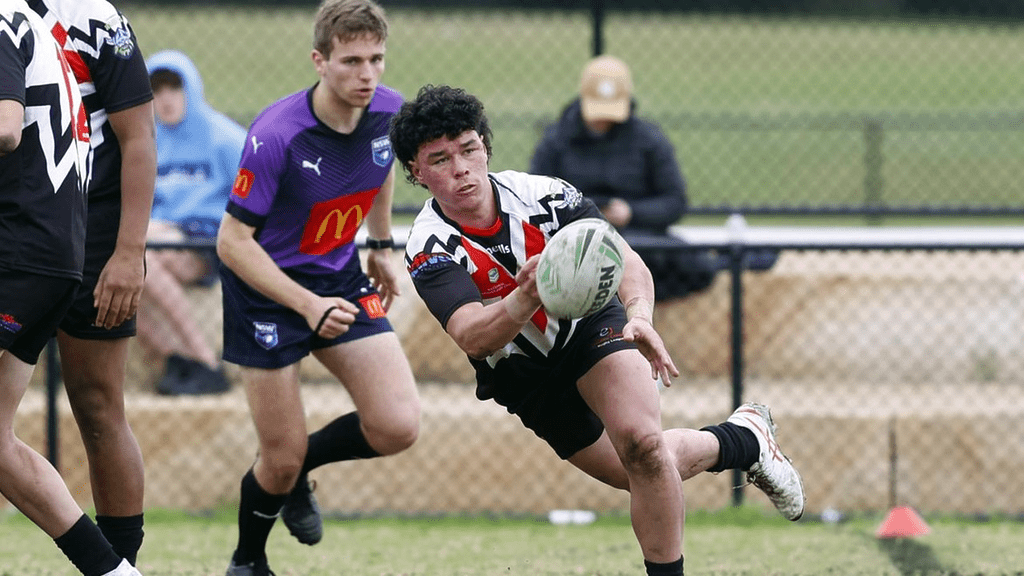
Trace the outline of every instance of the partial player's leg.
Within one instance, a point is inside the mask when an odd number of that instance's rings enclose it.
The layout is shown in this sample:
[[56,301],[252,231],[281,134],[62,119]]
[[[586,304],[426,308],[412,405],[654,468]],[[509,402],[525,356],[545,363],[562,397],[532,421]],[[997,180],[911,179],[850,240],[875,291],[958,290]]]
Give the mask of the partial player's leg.
[[241,371],[251,414],[259,441],[259,450],[256,462],[242,479],[238,521],[239,541],[228,570],[229,574],[268,574],[266,548],[266,541],[287,495],[292,488],[300,472],[305,455],[307,442],[305,418],[298,381],[298,363],[283,368],[265,369],[243,367]]
[[307,475],[309,471],[328,463],[394,454],[411,446],[418,435],[420,410],[418,394],[411,370],[395,334],[387,331],[314,351],[314,355],[345,385],[356,407],[356,411],[341,416],[309,436],[309,446],[302,472],[282,510],[282,519],[292,535],[302,543],[313,545],[322,540],[323,530],[320,512]]
[[681,557],[684,505],[681,480],[675,465],[675,460],[662,433],[658,392],[650,382],[650,367],[638,350],[622,350],[602,358],[577,382],[580,394],[605,425],[607,436],[625,471],[631,496],[631,521],[645,559],[650,562],[664,564],[677,562]]
[[89,464],[90,480],[97,518],[97,522],[118,553],[134,565],[143,537],[144,473],[143,456],[125,414],[124,387],[129,338],[98,340],[76,338],[60,330],[58,336],[65,385],[72,410],[81,434]]
[[419,432],[420,402],[412,372],[395,332],[385,332],[314,351],[314,355],[346,388],[352,398],[359,416],[360,429],[369,447],[379,455],[392,455],[408,448],[415,442]]
[[82,573],[91,576],[111,574],[126,576],[136,573],[129,563],[118,556],[100,530],[75,502],[59,474],[47,460],[16,437],[13,428],[15,414],[25,392],[37,359],[71,305],[79,285],[77,281],[49,277],[15,271],[5,271],[0,277],[0,306],[5,312],[4,330],[0,330],[0,492],[21,511],[54,539],[55,543]]
[[[711,468],[719,459],[719,446],[717,438],[709,432],[689,429],[671,429],[663,431],[665,441],[675,458],[676,467],[683,481]],[[613,487],[628,490],[628,479],[608,436],[605,432],[598,441],[569,458],[569,462],[589,475]]]
[[68,530],[83,513],[68,491],[61,477],[47,460],[15,436],[13,427],[15,414],[23,396],[35,367],[17,358],[11,353],[0,350],[0,492],[24,514],[52,537],[56,538]]

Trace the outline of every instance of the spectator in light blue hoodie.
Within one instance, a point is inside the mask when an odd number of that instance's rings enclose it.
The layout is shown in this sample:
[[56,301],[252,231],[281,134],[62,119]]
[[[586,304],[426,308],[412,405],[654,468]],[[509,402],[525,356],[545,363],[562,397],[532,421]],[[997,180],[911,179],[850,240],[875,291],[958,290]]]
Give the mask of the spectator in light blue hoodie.
[[[245,128],[211,107],[205,100],[202,79],[194,63],[182,52],[168,50],[155,53],[147,61],[156,110],[157,176],[149,235],[150,242],[173,243],[191,239],[214,239],[234,180],[245,137]],[[147,253],[147,278],[139,324],[139,340],[153,355],[166,360],[166,371],[157,384],[157,392],[171,394],[223,392],[228,386],[217,353],[195,321],[184,291],[186,285],[207,282],[216,277],[215,257],[212,251],[149,249]]]

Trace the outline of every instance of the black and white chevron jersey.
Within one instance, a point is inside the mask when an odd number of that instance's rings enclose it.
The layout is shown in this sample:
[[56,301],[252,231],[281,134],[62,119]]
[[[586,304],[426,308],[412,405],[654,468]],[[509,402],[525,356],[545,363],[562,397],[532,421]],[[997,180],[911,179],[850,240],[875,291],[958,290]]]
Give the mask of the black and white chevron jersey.
[[[405,260],[416,290],[433,314],[444,327],[454,311],[470,302],[492,303],[507,295],[516,287],[515,276],[522,265],[532,256],[540,253],[548,240],[561,226],[582,218],[604,218],[596,206],[568,183],[559,179],[510,171],[488,174],[498,202],[499,221],[487,229],[471,229],[463,227],[446,217],[433,199],[428,200],[414,221],[407,244]],[[546,314],[542,307],[513,341],[486,359],[492,369],[499,360],[518,354],[546,355],[565,346],[579,320],[561,320]]]
[[12,152],[0,157],[0,269],[18,270],[52,276],[80,279],[83,264],[86,200],[90,151],[88,121],[79,90],[68,64],[44,23],[22,0],[0,0],[0,98],[18,101],[25,105],[20,145]]
[[92,182],[89,191],[90,201],[98,201],[111,195],[120,196],[121,160],[120,146],[108,121],[108,115],[150,101],[153,97],[144,58],[129,22],[115,7],[105,0],[28,0],[29,6],[39,14],[61,47],[77,79],[90,120],[93,151]]

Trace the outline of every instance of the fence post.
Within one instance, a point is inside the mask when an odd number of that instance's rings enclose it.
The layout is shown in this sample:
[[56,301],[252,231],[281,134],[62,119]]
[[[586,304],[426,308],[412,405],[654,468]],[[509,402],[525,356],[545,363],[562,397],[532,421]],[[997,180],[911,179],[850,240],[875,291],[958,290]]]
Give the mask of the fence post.
[[[746,226],[745,218],[740,214],[734,214],[726,221],[730,237],[730,254],[731,304],[730,308],[731,318],[731,339],[730,343],[731,363],[732,400],[734,410],[742,404],[743,400],[744,351],[743,344],[743,287],[742,280],[746,250],[744,235]],[[741,506],[744,498],[743,487],[743,472],[735,468],[732,473],[733,485],[732,501],[734,506]]]
[[59,420],[57,404],[57,397],[60,386],[60,369],[56,338],[51,338],[46,347],[46,414],[47,448],[48,459],[55,469],[60,470],[59,463]]
[[603,42],[604,0],[592,0],[591,6],[592,22],[593,56],[596,57],[601,55],[604,51]]
[[866,211],[866,219],[869,224],[879,224],[881,219],[880,210],[883,203],[883,189],[884,185],[882,173],[884,158],[882,149],[884,137],[883,123],[881,119],[873,118],[867,118],[864,124],[865,158],[864,203]]

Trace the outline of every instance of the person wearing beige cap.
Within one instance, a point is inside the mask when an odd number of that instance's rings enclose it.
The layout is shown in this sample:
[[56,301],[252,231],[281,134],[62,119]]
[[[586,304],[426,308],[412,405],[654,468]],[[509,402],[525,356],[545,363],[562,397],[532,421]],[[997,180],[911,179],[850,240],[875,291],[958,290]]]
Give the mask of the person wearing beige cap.
[[627,64],[615,56],[604,55],[591,59],[583,69],[578,96],[565,107],[556,121],[547,127],[533,154],[529,172],[557,177],[567,181],[596,203],[608,221],[613,224],[641,256],[654,276],[657,300],[684,296],[707,288],[725,263],[705,251],[681,250],[674,247],[685,242],[668,233],[668,228],[683,217],[687,209],[686,183],[671,142],[655,123],[636,117],[632,75]]

